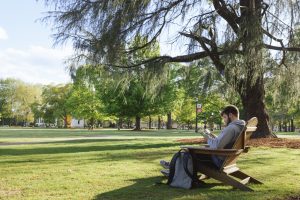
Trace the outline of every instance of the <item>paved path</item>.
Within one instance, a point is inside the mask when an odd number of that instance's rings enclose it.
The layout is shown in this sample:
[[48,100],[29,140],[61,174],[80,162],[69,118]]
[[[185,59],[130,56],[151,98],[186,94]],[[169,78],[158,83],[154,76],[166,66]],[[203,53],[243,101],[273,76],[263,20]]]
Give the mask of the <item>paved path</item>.
[[[91,140],[101,140],[112,139],[116,140],[118,139],[122,140],[122,139],[126,140],[143,139],[147,138],[152,139],[159,139],[163,138],[174,139],[174,140],[182,138],[199,138],[199,136],[176,136],[172,137],[154,136],[129,136],[111,135],[99,135],[95,136],[85,136],[71,137],[63,138],[59,137],[55,138],[30,138],[37,141],[33,141],[17,142],[13,141],[9,142],[10,141],[1,142],[0,140],[0,146],[22,145],[33,144],[46,144],[58,142],[82,140]],[[22,140],[22,138],[19,139]]]

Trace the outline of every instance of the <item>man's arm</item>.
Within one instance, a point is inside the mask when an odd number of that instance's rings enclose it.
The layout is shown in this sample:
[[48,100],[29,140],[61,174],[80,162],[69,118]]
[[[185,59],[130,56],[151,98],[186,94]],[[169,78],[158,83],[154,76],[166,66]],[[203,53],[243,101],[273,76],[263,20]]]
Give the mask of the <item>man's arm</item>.
[[204,132],[200,132],[200,134],[202,134],[205,139],[214,138],[218,137],[212,133],[207,129],[205,129]]
[[214,138],[208,138],[207,140],[208,145],[209,143],[210,148],[223,148],[228,144],[230,143],[234,135],[234,130],[229,126],[225,128],[224,129],[220,134],[218,137]]

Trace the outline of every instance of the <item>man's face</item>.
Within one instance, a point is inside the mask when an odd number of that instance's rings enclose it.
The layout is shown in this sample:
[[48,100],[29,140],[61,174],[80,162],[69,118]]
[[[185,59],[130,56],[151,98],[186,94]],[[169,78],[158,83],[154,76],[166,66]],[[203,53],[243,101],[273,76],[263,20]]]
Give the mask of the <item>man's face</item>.
[[222,117],[225,124],[227,126],[231,121],[230,117],[226,114],[223,114]]

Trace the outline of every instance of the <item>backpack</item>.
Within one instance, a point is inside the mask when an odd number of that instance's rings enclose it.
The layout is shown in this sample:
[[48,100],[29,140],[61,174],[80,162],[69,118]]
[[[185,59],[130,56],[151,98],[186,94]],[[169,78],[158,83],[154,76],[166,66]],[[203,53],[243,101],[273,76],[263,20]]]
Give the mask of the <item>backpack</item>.
[[191,154],[184,149],[181,149],[181,150],[174,154],[170,163],[170,171],[167,184],[171,186],[171,187],[175,187],[187,189],[190,189],[199,185],[200,185],[200,181],[197,177],[197,172],[193,162],[193,158]]

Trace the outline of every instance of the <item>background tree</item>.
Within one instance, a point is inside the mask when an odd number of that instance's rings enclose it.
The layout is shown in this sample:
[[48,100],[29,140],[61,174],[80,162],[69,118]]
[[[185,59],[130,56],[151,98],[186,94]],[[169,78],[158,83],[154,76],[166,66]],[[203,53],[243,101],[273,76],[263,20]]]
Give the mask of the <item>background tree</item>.
[[[107,68],[104,70],[98,66],[93,69],[92,65],[74,69],[75,73],[86,68],[85,80],[95,85],[95,87],[99,92],[101,100],[104,104],[104,108],[107,114],[113,115],[119,118],[130,117],[128,118],[135,117],[136,121],[136,130],[141,130],[140,123],[142,117],[149,116],[159,113],[162,109],[160,104],[168,99],[165,93],[171,88],[167,85],[169,74],[169,72],[163,67],[148,63],[142,66],[136,67],[129,70],[126,70],[118,68]],[[131,57],[123,58],[123,62],[137,62],[137,60],[141,60],[158,55],[159,55],[159,47],[157,43],[153,43],[153,45],[139,51],[136,51]],[[132,45],[137,43],[141,45],[147,43],[147,37],[136,36]],[[160,73],[156,73],[158,69]]]
[[[218,71],[235,90],[240,95],[247,119],[254,116],[258,117],[259,122],[255,137],[263,137],[270,136],[269,117],[265,109],[264,98],[265,93],[264,86],[266,59],[270,57],[269,50],[281,51],[282,60],[272,67],[283,67],[286,51],[300,51],[290,43],[294,36],[294,28],[299,22],[299,6],[297,1],[291,0],[285,1],[241,0],[228,1],[222,0],[205,1],[187,0],[165,1],[137,1],[133,3],[128,1],[79,1],[45,0],[46,3],[53,3],[58,10],[49,13],[49,17],[54,19],[56,31],[56,42],[60,43],[70,39],[80,54],[74,56],[79,60],[83,59],[89,63],[101,63],[108,66],[129,68],[142,65],[151,62],[158,62],[162,64],[170,62],[190,62],[208,57]],[[176,41],[190,41],[187,50],[188,54],[173,57],[168,55],[160,56],[123,63],[121,57],[129,56],[153,43],[165,30],[166,30],[175,31]],[[126,45],[131,43],[134,35],[147,36],[149,41],[145,44],[133,46]],[[283,16],[286,20],[280,20]],[[183,40],[178,40],[179,36]]]
[[84,86],[76,86],[78,87],[74,87],[71,93],[66,102],[66,106],[68,110],[68,114],[69,113],[74,117],[78,119],[84,119],[88,120],[92,130],[95,124],[96,120],[101,120],[102,117],[103,119],[103,115],[101,115],[102,104],[98,97],[97,98],[96,91],[92,88],[88,88]]
[[50,123],[54,123],[56,119],[65,121],[64,122],[64,127],[66,128],[68,124],[67,119],[68,115],[70,114],[66,102],[69,97],[71,92],[72,86],[71,84],[68,84],[64,85],[59,85],[55,86],[49,85],[45,87],[44,87],[42,95],[43,99],[42,106],[42,112],[44,113],[43,117],[45,121],[46,122]]
[[182,95],[178,95],[181,100],[179,100],[177,105],[176,106],[176,119],[178,122],[183,128],[187,125],[187,128],[190,129],[192,128],[192,124],[195,124],[196,115],[195,106],[195,100],[194,98],[183,96],[186,94],[182,91],[179,93]]
[[17,125],[21,125],[23,126],[28,125],[29,122],[33,122],[33,113],[31,107],[31,105],[41,97],[42,86],[38,85],[34,85],[25,83],[19,80],[11,79],[7,79],[3,80],[0,80],[0,91],[1,95],[0,100],[0,110],[2,118],[2,124]]
[[2,125],[6,124],[10,125],[12,124],[13,114],[13,110],[14,98],[13,98],[16,85],[14,79],[10,79],[2,80],[1,78],[0,83],[0,88],[1,92],[0,101],[0,109],[2,121]]

